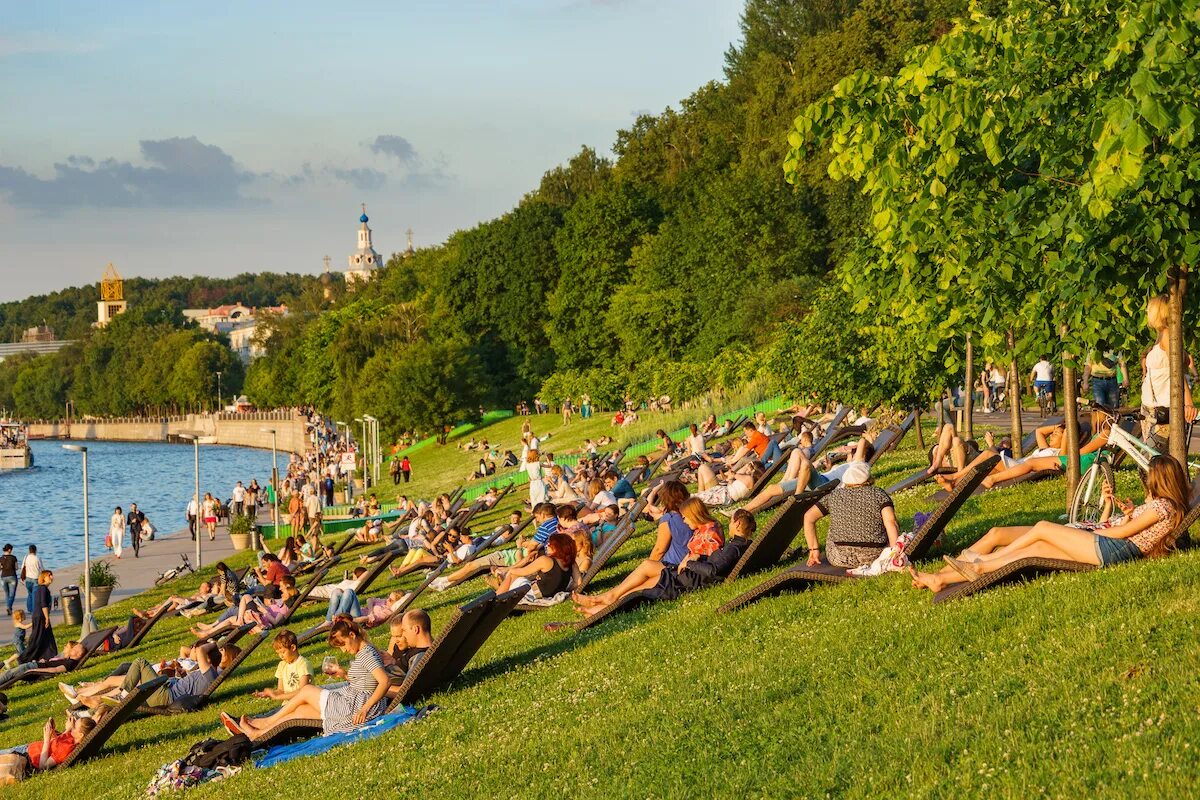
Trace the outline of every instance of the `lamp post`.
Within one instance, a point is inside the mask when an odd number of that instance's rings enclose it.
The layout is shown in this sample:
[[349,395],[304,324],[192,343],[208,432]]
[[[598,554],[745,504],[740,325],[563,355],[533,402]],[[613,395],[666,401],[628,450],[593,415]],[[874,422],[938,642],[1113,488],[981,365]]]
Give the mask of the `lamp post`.
[[[277,433],[276,429],[270,428],[262,428],[260,432],[270,433],[272,440],[272,476],[271,480],[273,488],[273,495],[274,499],[273,510],[274,533],[273,538],[277,538],[279,531],[279,490],[277,460]],[[254,549],[258,550],[257,533],[257,526],[254,527],[255,534]]]
[[199,494],[200,483],[199,462],[199,434],[181,434],[177,436],[184,440],[193,442],[194,448],[194,497],[196,506],[195,569],[199,570],[201,566],[201,543],[202,537],[201,532],[202,506]]
[[221,412],[221,383],[222,371],[216,371],[217,383],[217,406],[216,410],[218,414]]
[[98,627],[92,613],[90,591],[90,545],[88,483],[88,466],[87,447],[78,445],[62,445],[64,449],[82,453],[83,495],[83,519],[84,549],[85,553],[84,568],[83,619],[81,623],[80,639],[92,633]]
[[369,487],[371,483],[367,468],[367,460],[366,453],[367,449],[366,442],[367,437],[366,430],[367,422],[362,418],[355,418],[354,421],[362,426],[362,438],[360,448],[363,457],[362,468],[364,479],[364,491]]
[[[346,478],[346,499],[347,503],[352,503],[354,494],[353,489],[353,485],[352,474]],[[350,427],[348,423],[340,421],[335,421],[335,429],[340,434],[340,428],[343,427],[346,429],[346,440],[348,444],[350,436]],[[339,470],[340,473],[340,465]]]
[[369,424],[369,433],[371,458],[370,459],[373,483],[377,485],[379,482],[379,460],[378,437],[378,420],[372,416],[364,414],[363,419]]

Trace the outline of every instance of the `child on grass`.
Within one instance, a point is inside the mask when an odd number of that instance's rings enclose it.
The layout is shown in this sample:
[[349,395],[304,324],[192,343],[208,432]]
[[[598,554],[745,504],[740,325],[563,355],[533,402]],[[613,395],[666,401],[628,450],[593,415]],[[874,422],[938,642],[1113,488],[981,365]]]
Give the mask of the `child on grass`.
[[13,611],[12,618],[14,629],[12,642],[15,649],[14,655],[5,660],[4,667],[8,668],[20,658],[25,652],[27,632],[32,626],[32,622],[27,619],[27,614],[22,610],[18,609]]

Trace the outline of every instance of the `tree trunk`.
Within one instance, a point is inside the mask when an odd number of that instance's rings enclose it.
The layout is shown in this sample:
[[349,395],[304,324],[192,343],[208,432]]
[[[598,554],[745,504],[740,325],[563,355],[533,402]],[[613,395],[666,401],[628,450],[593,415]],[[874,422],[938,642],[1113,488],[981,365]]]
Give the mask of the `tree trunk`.
[[915,409],[916,417],[914,424],[918,447],[921,453],[925,453],[926,447],[922,427],[922,409],[919,407]]
[[1183,311],[1187,280],[1187,265],[1177,265],[1170,270],[1169,285],[1169,331],[1170,404],[1169,453],[1186,467],[1188,447],[1186,436],[1187,424],[1184,415],[1185,372],[1186,366],[1183,336]]
[[[1078,410],[1075,379],[1075,369],[1073,363],[1073,355],[1065,351],[1062,356],[1063,396],[1066,431],[1067,481],[1067,506],[1069,512],[1070,504],[1080,479],[1079,451],[1080,451]],[[1067,332],[1067,325],[1062,325],[1062,335],[1065,339]]]
[[959,434],[966,440],[974,439],[973,424],[974,394],[974,386],[975,378],[973,360],[973,346],[969,332],[966,336],[965,355],[965,392],[963,409],[964,415],[964,431]]
[[1010,407],[1012,450],[1014,457],[1019,458],[1023,457],[1022,446],[1023,432],[1021,416],[1022,401],[1020,375],[1015,353],[1015,331],[1009,327],[1006,337],[1007,348],[1010,361],[1008,394]]

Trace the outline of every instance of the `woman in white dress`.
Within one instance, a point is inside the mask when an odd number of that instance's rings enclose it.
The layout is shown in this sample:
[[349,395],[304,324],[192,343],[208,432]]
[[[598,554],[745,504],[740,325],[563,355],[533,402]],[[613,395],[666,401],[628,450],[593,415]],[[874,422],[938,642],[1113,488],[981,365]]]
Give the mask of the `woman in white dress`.
[[526,456],[526,461],[523,467],[529,477],[529,493],[531,507],[547,501],[547,492],[539,451],[535,449],[530,449]]
[[110,526],[108,535],[110,546],[117,559],[121,558],[123,546],[123,542],[125,530],[125,518],[121,508],[117,506],[110,520]]

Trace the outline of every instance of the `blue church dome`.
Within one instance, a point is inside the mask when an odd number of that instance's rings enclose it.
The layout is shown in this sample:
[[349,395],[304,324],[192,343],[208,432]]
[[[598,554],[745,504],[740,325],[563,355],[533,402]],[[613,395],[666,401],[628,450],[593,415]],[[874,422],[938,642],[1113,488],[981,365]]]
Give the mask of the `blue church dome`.
[[368,221],[368,216],[364,213],[360,216],[359,221],[362,223],[367,223]]

